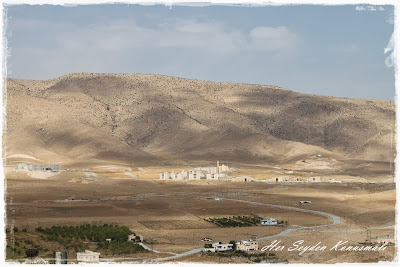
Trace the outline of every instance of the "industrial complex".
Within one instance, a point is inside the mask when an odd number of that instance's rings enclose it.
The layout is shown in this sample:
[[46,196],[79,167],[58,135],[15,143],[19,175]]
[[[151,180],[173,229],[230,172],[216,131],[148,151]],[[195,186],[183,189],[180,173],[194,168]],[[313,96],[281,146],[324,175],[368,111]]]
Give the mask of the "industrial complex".
[[164,180],[170,179],[175,180],[196,180],[203,179],[216,180],[221,179],[228,178],[228,174],[234,170],[230,168],[226,165],[222,164],[221,166],[217,160],[217,165],[214,167],[200,167],[192,169],[187,171],[183,170],[179,172],[171,171],[173,172],[165,172],[159,174],[159,179]]

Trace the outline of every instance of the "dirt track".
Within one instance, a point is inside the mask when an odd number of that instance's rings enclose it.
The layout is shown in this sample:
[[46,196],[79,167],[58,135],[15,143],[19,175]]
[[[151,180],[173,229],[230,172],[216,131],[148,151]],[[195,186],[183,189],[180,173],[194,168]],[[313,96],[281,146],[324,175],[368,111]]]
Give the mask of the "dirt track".
[[[258,202],[242,200],[234,199],[223,198],[219,198],[219,200],[240,202],[257,205],[262,205],[266,206],[275,207],[303,212],[313,213],[321,215],[328,217],[333,220],[332,224],[312,226],[306,227],[300,227],[287,229],[275,235],[257,238],[257,240],[262,240],[285,236],[289,234],[294,231],[305,229],[310,229],[323,227],[330,226],[339,225],[341,221],[339,217],[335,215],[315,210],[311,210],[293,207],[280,205],[270,204]],[[153,262],[158,262],[177,259],[201,252],[204,248],[200,248],[196,249],[193,249],[189,251],[172,256],[163,258],[158,258],[151,261]],[[151,250],[156,253],[160,253],[162,252]],[[149,249],[142,244],[141,244],[145,248]],[[172,252],[163,252],[166,253],[170,253]]]

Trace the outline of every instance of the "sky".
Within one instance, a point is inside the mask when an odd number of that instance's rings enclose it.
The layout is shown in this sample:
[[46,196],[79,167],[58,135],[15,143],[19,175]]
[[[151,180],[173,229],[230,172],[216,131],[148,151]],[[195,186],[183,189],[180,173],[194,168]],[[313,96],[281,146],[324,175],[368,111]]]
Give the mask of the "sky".
[[298,92],[339,97],[395,100],[394,70],[389,58],[391,51],[384,53],[394,30],[393,19],[393,6],[357,6],[353,5],[333,6],[304,5],[268,6],[261,7],[216,5],[203,7],[187,6],[109,4],[105,5],[51,6],[47,5],[10,5],[5,7],[7,50],[7,77],[26,79],[51,79],[73,72],[110,73],[146,73],[224,82],[277,85]]

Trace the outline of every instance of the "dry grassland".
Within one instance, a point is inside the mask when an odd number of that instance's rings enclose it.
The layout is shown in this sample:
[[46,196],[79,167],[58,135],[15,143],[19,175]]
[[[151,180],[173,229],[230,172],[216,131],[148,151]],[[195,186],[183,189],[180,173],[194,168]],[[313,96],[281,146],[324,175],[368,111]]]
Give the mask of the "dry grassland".
[[[289,221],[289,225],[310,226],[327,224],[331,222],[325,217],[309,213],[290,211],[284,209],[227,201],[215,201],[215,197],[239,199],[311,209],[328,212],[341,217],[343,223],[338,226],[296,231],[281,238],[286,244],[301,239],[311,243],[321,240],[330,244],[342,240],[349,239],[353,242],[364,241],[367,227],[372,231],[372,236],[379,235],[393,234],[395,211],[395,184],[387,183],[378,184],[358,183],[334,184],[326,183],[293,183],[281,184],[212,182],[175,183],[155,180],[127,179],[113,179],[122,173],[98,173],[99,178],[90,178],[91,183],[71,182],[71,180],[87,180],[81,172],[67,172],[45,179],[35,179],[23,173],[9,172],[7,176],[7,225],[32,228],[39,226],[66,225],[76,225],[84,223],[107,223],[111,222],[129,226],[135,232],[144,235],[145,239],[154,241],[153,247],[159,251],[179,253],[203,246],[202,237],[210,237],[217,241],[224,241],[247,239],[254,235],[261,237],[276,234],[286,229],[286,227],[259,226],[253,227],[221,228],[202,219],[210,217],[223,217],[243,215],[257,215],[268,218],[270,217],[285,221]],[[325,262],[356,261],[365,259],[357,254],[337,255],[333,253],[308,253],[300,257],[292,253],[278,252],[278,257],[301,262]],[[141,170],[131,170],[134,175],[146,175],[152,171],[157,172],[163,168],[145,167]],[[206,258],[195,255],[181,261],[192,260],[221,262],[221,260]],[[372,261],[381,257],[390,257],[394,253],[364,257]],[[312,200],[312,205],[300,205],[299,200]],[[263,240],[260,245],[267,245],[270,240]]]

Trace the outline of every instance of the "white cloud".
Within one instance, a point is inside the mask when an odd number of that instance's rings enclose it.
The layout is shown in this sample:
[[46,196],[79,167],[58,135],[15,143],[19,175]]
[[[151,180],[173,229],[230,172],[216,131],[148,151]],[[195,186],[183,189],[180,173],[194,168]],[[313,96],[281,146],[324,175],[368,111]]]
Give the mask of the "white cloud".
[[[300,38],[286,26],[275,27],[259,26],[245,32],[232,27],[219,21],[173,19],[158,25],[147,27],[138,24],[132,19],[119,19],[83,26],[74,24],[53,22],[52,26],[43,21],[17,22],[19,31],[31,33],[40,27],[41,31],[40,37],[42,41],[35,46],[30,45],[33,40],[29,39],[25,42],[19,42],[17,46],[13,48],[9,64],[10,70],[14,70],[15,76],[41,77],[56,73],[61,75],[65,73],[85,71],[90,72],[130,72],[134,71],[145,72],[159,72],[175,70],[195,69],[201,72],[210,72],[210,64],[218,64],[222,65],[234,58],[258,57],[273,54],[280,55],[287,53],[298,45]],[[24,62],[36,62],[33,66]]]
[[359,45],[354,43],[350,43],[345,45],[344,45],[337,48],[337,49],[339,52],[350,53],[356,53],[361,51],[361,49]]
[[394,56],[393,52],[394,46],[394,33],[392,33],[391,37],[387,45],[384,50],[384,54],[388,54],[388,55],[385,59],[385,63],[386,67],[390,68],[394,67]]
[[385,9],[383,7],[379,6],[378,7],[370,5],[366,5],[368,6],[357,6],[356,5],[355,10],[360,11],[384,11]]
[[299,38],[291,30],[286,27],[268,27],[262,26],[252,29],[249,33],[245,33],[238,31],[218,22],[201,22],[194,20],[175,20],[156,28],[146,28],[138,26],[133,20],[121,20],[85,28],[76,28],[66,31],[57,33],[57,40],[60,46],[69,49],[78,49],[82,50],[95,48],[108,50],[133,48],[142,47],[196,49],[205,49],[216,52],[225,53],[241,52],[250,50],[270,52],[284,50],[294,47]]
[[297,35],[288,28],[283,26],[275,27],[269,27],[261,26],[255,28],[251,30],[249,36],[251,40],[251,47],[257,50],[266,51],[275,51],[286,50],[292,48],[297,44],[298,44],[299,38]]

